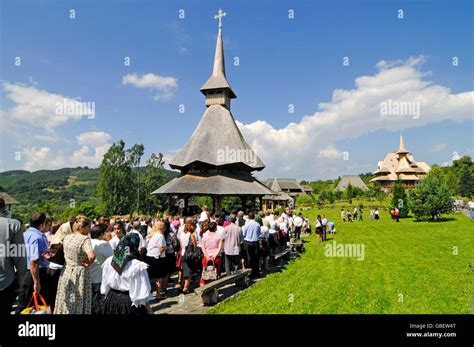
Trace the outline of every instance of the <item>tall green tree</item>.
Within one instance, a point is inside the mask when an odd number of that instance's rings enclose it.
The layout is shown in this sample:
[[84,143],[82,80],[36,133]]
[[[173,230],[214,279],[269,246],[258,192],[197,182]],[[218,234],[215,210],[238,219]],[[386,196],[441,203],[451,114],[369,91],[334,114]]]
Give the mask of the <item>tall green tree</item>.
[[144,148],[143,144],[136,144],[130,148],[128,152],[129,158],[136,176],[136,184],[133,186],[136,187],[135,193],[136,197],[136,211],[140,211],[140,185],[141,187],[140,180],[140,162],[142,157],[144,153]]
[[139,211],[152,215],[163,207],[164,199],[163,197],[150,194],[161,186],[166,182],[163,169],[165,163],[163,159],[163,154],[159,153],[157,156],[154,152],[147,162],[145,174],[142,178],[141,183],[142,198],[140,200],[140,206]]
[[452,189],[448,186],[443,178],[441,168],[433,168],[423,181],[419,182],[411,192],[408,200],[409,202],[409,207],[417,220],[428,218],[434,220],[440,217],[444,213],[451,213],[453,201],[452,194]]
[[318,201],[320,201],[324,204],[328,197],[327,194],[326,190],[324,190],[319,194]]
[[394,185],[392,193],[393,193],[392,200],[392,206],[397,208],[400,212],[400,217],[404,218],[408,217],[409,211],[407,195],[401,181],[397,180]]
[[333,191],[329,191],[327,195],[327,198],[330,204],[333,204],[335,201],[336,197]]
[[346,199],[350,202],[348,203],[352,204],[352,200],[354,197],[354,190],[350,182],[346,188],[345,193]]
[[466,166],[461,169],[461,171],[459,181],[459,194],[464,197],[470,197],[474,196],[474,174],[472,168]]
[[132,158],[129,151],[125,150],[125,142],[121,140],[112,145],[104,156],[101,164],[99,167],[99,180],[97,188],[97,192],[100,199],[104,206],[104,212],[108,214],[124,214],[129,213],[133,210],[134,193],[133,189]]
[[339,190],[335,190],[334,192],[334,196],[336,200],[342,200],[344,192]]

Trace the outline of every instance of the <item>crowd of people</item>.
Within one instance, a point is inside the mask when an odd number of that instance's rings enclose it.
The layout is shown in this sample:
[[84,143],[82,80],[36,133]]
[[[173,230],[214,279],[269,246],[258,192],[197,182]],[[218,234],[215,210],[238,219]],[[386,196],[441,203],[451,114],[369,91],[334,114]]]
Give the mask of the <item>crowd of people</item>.
[[[364,213],[362,208],[358,209],[357,207],[354,207],[353,211],[349,210],[350,209],[341,208],[341,218],[342,222],[344,222],[363,221],[363,217]],[[373,221],[379,221],[380,219],[380,214],[379,209],[376,207],[370,209],[370,220]]]
[[[186,294],[191,292],[194,286],[202,286],[220,277],[224,271],[227,277],[242,269],[250,269],[252,279],[270,271],[270,259],[287,248],[292,238],[299,240],[302,234],[311,234],[311,222],[300,212],[296,214],[289,208],[282,212],[274,211],[213,211],[204,206],[201,213],[186,217],[176,214],[165,213],[154,217],[101,217],[93,220],[83,215],[71,217],[64,223],[54,221],[43,213],[34,213],[24,228],[19,221],[11,218],[7,212],[4,200],[0,198],[0,300],[0,315],[11,314],[14,301],[18,302],[13,312],[18,314],[30,306],[33,295],[40,295],[50,307],[52,314],[151,314],[150,300],[161,300],[167,298],[171,276],[176,274],[181,293]],[[336,232],[334,222],[328,220],[325,215],[318,215],[315,221],[315,230],[319,242],[327,241],[327,236]],[[363,221],[363,209],[355,206],[353,210],[341,208],[341,218],[343,222]],[[379,209],[373,206],[370,210],[370,221],[380,221]],[[390,212],[393,220],[399,221],[400,211],[393,207]],[[474,217],[474,199],[468,203],[470,211]]]
[[[292,237],[299,239],[302,233],[311,233],[311,222],[300,213],[294,215],[290,209],[281,213],[271,212],[216,211],[211,213],[206,205],[200,214],[187,217],[165,213],[152,218],[108,218],[104,216],[96,219],[91,219],[83,215],[72,217],[64,223],[55,222],[41,212],[33,214],[24,232],[20,222],[10,218],[0,218],[0,242],[14,243],[25,248],[26,256],[8,255],[2,258],[0,266],[0,314],[9,314],[18,293],[18,298],[15,313],[19,314],[30,305],[33,294],[42,296],[55,314],[151,314],[150,300],[161,300],[167,297],[171,276],[177,272],[177,281],[183,294],[191,293],[193,284],[201,286],[220,277],[223,270],[228,277],[241,269],[251,269],[251,279],[270,271],[270,258],[286,248]],[[316,222],[316,232],[321,240],[325,239],[326,230],[335,233],[334,224],[319,216]],[[5,206],[0,198],[0,213]]]

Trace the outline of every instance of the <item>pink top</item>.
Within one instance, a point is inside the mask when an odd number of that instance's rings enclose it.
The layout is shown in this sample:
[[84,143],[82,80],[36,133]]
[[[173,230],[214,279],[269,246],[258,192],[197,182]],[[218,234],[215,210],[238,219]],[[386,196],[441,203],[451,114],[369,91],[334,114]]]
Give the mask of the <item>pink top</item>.
[[221,238],[219,234],[215,232],[215,233],[206,232],[203,236],[202,243],[202,247],[205,248],[206,252],[207,252],[208,256],[212,256],[214,257],[218,255],[219,245],[220,240],[221,242]]

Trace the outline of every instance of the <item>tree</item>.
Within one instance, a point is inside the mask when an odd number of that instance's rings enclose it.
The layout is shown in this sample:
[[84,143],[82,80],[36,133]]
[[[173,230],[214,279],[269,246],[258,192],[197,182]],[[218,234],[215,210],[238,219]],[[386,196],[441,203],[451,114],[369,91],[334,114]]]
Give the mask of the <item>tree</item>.
[[[235,196],[224,196],[221,203],[221,208],[223,208],[227,210],[228,211],[230,211],[236,208],[240,203],[240,198]],[[211,203],[207,206],[212,206],[212,200],[211,198]],[[256,200],[256,204],[260,203],[259,202],[257,198]]]
[[374,199],[377,197],[381,190],[380,191],[380,187],[376,186],[374,183],[370,183],[368,186],[369,189],[364,193],[365,197],[366,197],[370,200]]
[[343,197],[343,192],[339,190],[336,190],[334,193],[335,199],[337,200],[341,200]]
[[335,201],[336,196],[335,195],[333,191],[329,191],[327,195],[327,198],[330,204],[333,204]]
[[159,210],[163,207],[164,201],[163,197],[150,194],[164,184],[166,180],[164,176],[163,169],[165,163],[163,160],[163,154],[159,153],[157,156],[154,152],[147,162],[145,176],[142,177],[141,184],[141,189],[143,193],[143,197],[140,202],[139,210],[148,214],[152,214]]
[[312,196],[301,194],[296,197],[296,205],[299,206],[310,206],[313,204],[313,200]]
[[443,179],[441,169],[437,168],[433,168],[423,181],[419,182],[411,192],[408,200],[409,202],[409,208],[418,220],[426,218],[433,220],[437,219],[444,213],[450,213],[452,210],[452,205],[453,201],[452,196],[452,191]]
[[354,191],[352,185],[351,186],[350,182],[346,188],[345,193],[346,199],[350,202],[348,203],[352,204],[352,199],[354,196]]
[[319,201],[320,201],[324,204],[327,199],[327,193],[324,189],[319,195]]
[[136,186],[137,188],[136,193],[137,201],[136,208],[138,212],[140,209],[140,165],[141,157],[143,156],[144,152],[144,148],[143,144],[136,144],[130,148],[128,152],[130,162],[131,162],[133,168],[136,173]]
[[397,180],[393,188],[392,205],[392,206],[397,208],[400,212],[400,217],[404,218],[408,217],[409,211],[408,203],[407,199],[407,195],[404,188],[403,188],[401,180]]
[[213,201],[211,197],[207,196],[193,196],[192,198],[198,205],[201,209],[206,205],[207,205],[209,209],[212,209],[213,203]]
[[318,194],[325,190],[327,191],[328,190],[333,189],[334,182],[331,180],[322,181],[324,180],[317,180],[319,181],[312,182],[308,185],[311,187],[313,195],[314,194]]
[[124,150],[125,144],[121,139],[120,141],[112,145],[104,156],[101,164],[99,167],[99,180],[97,188],[97,192],[100,199],[104,205],[105,213],[110,214],[123,214],[130,213],[132,209],[133,199],[133,191],[132,158],[129,152]]
[[474,176],[473,171],[470,167],[464,166],[461,170],[459,181],[459,194],[464,197],[472,197],[474,194]]

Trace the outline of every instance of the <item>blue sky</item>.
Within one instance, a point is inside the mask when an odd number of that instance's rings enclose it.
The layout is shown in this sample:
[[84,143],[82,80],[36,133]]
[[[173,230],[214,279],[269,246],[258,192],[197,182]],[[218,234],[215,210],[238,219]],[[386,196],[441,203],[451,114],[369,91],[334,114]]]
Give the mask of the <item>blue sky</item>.
[[[220,7],[228,13],[223,22],[227,77],[238,97],[232,104],[232,112],[248,142],[255,147],[268,167],[258,177],[283,176],[305,179],[332,178],[341,175],[372,171],[388,151],[397,149],[400,131],[404,136],[406,145],[416,158],[429,164],[451,162],[454,153],[473,155],[473,60],[472,1],[307,1],[172,1],[107,1],[1,1],[1,77],[3,88],[0,100],[4,127],[0,126],[1,136],[0,171],[25,168],[31,170],[69,166],[98,164],[102,153],[110,143],[122,139],[130,146],[137,142],[145,145],[145,160],[153,152],[162,152],[168,158],[185,144],[205,110],[204,97],[198,90],[211,73],[218,23],[212,18]],[[334,90],[358,90],[354,80],[361,76],[377,76],[377,63],[383,60],[394,66],[404,66],[411,57],[423,57],[420,63],[412,64],[409,73],[421,72],[420,80],[449,90],[445,98],[454,101],[439,112],[440,107],[422,107],[421,124],[402,117],[390,120],[397,125],[375,125],[359,105],[368,102],[361,97],[357,98],[360,128],[352,132],[349,125],[334,136],[323,127],[313,133],[318,142],[313,144],[311,133],[304,133],[304,116],[317,118],[321,103],[337,103],[332,99]],[[34,112],[38,106],[44,120],[49,108],[22,99],[50,94],[95,102],[96,118],[81,117],[54,123],[36,122],[27,114],[14,107],[24,103]],[[122,84],[123,76],[151,74],[175,78],[177,84],[165,100],[154,100],[159,91]],[[300,146],[293,145],[285,134],[293,130],[289,123],[299,124]],[[439,96],[420,87],[421,100],[431,105]],[[343,117],[326,126],[331,130],[347,123]],[[405,98],[413,101],[418,94],[416,85]],[[339,158],[341,151],[348,151],[351,159],[343,161]],[[131,58],[131,66],[123,66],[126,55]],[[459,57],[459,66],[452,66],[453,56]],[[397,9],[403,9],[404,19],[397,18]],[[70,9],[75,9],[76,19],[69,19]],[[233,66],[233,57],[239,57],[240,66]],[[294,104],[295,113],[288,113],[288,104]],[[271,143],[278,143],[285,151],[274,149]],[[349,57],[349,66],[343,66],[342,58]],[[289,9],[294,10],[294,19],[287,18]],[[255,126],[259,120],[272,128]],[[15,66],[15,57],[21,57],[21,66]],[[185,105],[185,113],[179,113],[179,104]],[[178,18],[182,8],[186,18]]]

